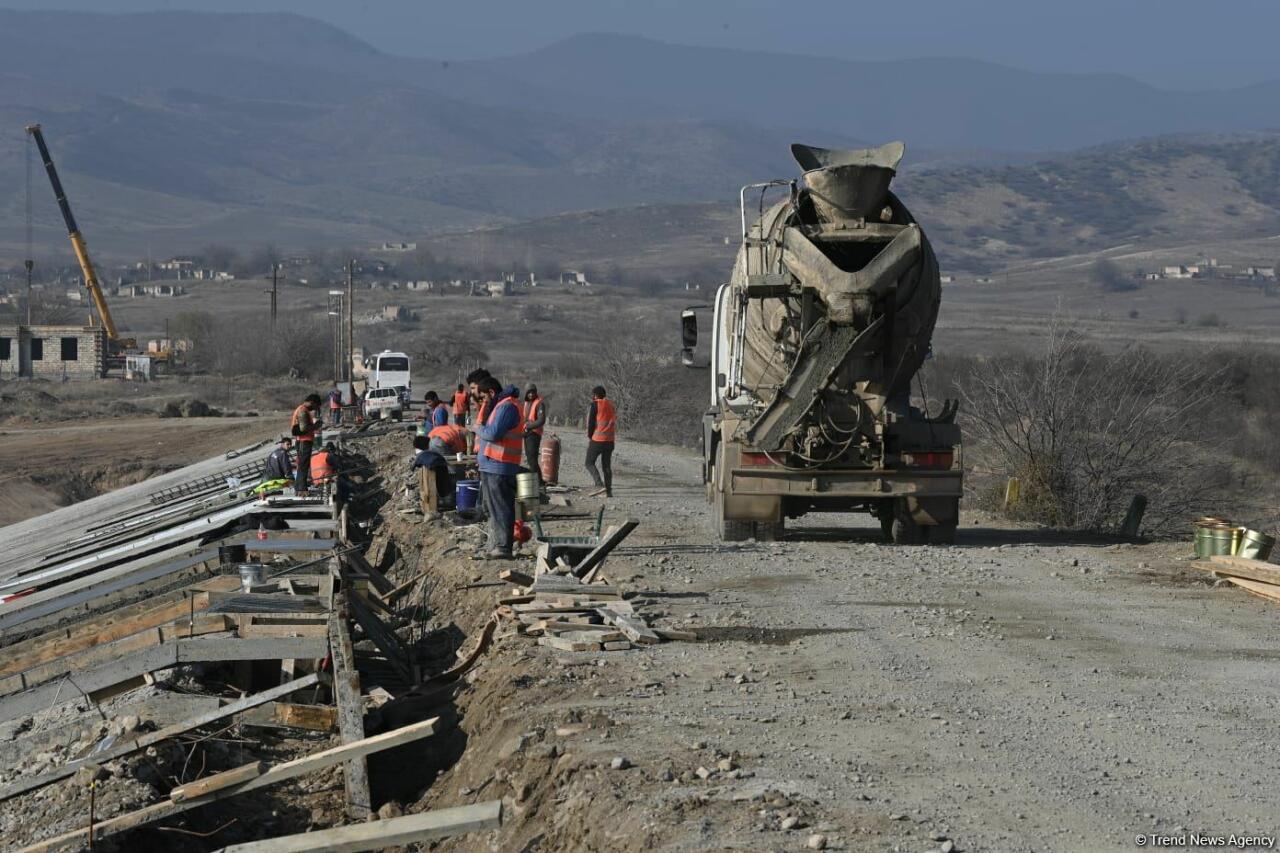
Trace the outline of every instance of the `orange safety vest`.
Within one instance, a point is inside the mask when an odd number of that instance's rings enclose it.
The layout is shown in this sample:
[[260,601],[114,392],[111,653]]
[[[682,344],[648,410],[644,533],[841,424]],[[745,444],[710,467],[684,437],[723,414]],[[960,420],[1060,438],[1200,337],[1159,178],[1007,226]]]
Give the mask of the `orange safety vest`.
[[458,416],[462,416],[468,411],[469,405],[469,398],[466,391],[459,391],[454,393],[453,398],[453,413]]
[[[526,423],[534,422],[541,415],[541,411],[543,407],[543,401],[540,396],[531,401],[526,401],[524,411],[524,419]],[[543,427],[532,428],[532,433],[539,435],[543,435]]]
[[[291,416],[290,429],[296,440],[302,442],[310,442],[314,441],[317,424],[314,416],[304,403],[296,408]],[[308,425],[303,427],[304,422]]]
[[595,427],[590,441],[610,443],[614,443],[616,438],[617,419],[615,407],[609,399],[601,398],[594,401],[596,406],[595,415]]
[[520,414],[520,408],[512,397],[501,399],[489,414],[485,421],[486,427],[504,406],[509,405],[515,409],[518,417],[516,427],[494,440],[484,442],[483,455],[498,462],[520,465],[523,446],[522,434],[523,424],[523,418]]
[[321,483],[326,482],[334,476],[335,472],[328,452],[323,450],[311,456],[310,469],[310,478],[313,483]]
[[432,428],[428,434],[429,439],[439,439],[451,450],[456,453],[466,452],[466,429],[456,425],[445,425]]

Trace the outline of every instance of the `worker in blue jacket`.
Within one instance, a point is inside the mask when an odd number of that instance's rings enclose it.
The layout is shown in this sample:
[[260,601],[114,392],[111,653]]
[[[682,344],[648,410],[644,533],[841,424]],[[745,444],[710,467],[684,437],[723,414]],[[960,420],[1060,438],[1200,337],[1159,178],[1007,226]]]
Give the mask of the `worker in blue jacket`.
[[482,397],[482,409],[486,414],[483,424],[477,421],[468,427],[480,440],[478,463],[481,480],[481,496],[489,522],[489,534],[485,558],[499,560],[512,559],[515,512],[516,475],[520,470],[523,441],[523,415],[519,400],[519,391],[513,384],[504,387],[492,376],[483,379],[478,387]]

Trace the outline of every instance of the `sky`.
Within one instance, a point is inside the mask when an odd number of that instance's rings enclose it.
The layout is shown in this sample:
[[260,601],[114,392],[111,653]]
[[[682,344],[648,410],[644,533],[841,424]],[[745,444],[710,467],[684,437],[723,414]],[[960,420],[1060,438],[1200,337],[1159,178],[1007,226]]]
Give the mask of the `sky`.
[[173,9],[212,11],[289,11],[329,21],[388,53],[449,59],[481,58],[527,52],[581,32],[615,32],[646,36],[676,43],[820,55],[851,59],[907,59],[919,57],[967,57],[1045,72],[1126,74],[1159,86],[1182,89],[1220,88],[1280,79],[1280,0],[946,0],[634,0],[232,0],[0,0],[0,6],[31,9],[61,8],[105,12],[125,12]]

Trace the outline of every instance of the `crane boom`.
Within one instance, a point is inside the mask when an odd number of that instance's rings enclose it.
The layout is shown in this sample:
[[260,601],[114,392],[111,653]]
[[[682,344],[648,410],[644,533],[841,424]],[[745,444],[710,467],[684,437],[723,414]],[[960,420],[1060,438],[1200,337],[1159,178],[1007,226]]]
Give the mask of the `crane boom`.
[[118,332],[83,237],[79,230],[48,148],[43,137],[41,125],[33,124],[25,128],[35,141],[60,209],[87,288],[109,339],[113,342],[120,342]]

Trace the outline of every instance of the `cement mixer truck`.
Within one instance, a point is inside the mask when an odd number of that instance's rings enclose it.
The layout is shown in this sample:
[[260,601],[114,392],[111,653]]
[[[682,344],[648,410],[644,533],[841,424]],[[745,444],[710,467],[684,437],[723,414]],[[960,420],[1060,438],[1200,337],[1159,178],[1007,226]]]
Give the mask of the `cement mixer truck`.
[[[749,185],[739,193],[742,241],[729,282],[718,289],[713,305],[685,309],[681,320],[685,365],[711,367],[710,406],[703,418],[704,482],[717,533],[722,540],[771,539],[781,534],[787,519],[818,512],[868,512],[878,519],[885,537],[898,544],[947,544],[954,541],[962,483],[961,431],[955,421],[958,403],[946,400],[935,412],[912,404],[911,383],[927,357],[942,295],[937,260],[920,226],[889,188],[906,148],[899,142],[870,150],[838,150],[792,145],[804,177]],[[698,319],[710,313],[710,353],[698,353]]]

